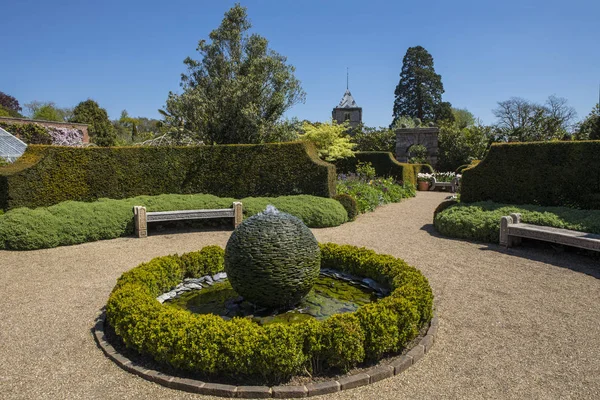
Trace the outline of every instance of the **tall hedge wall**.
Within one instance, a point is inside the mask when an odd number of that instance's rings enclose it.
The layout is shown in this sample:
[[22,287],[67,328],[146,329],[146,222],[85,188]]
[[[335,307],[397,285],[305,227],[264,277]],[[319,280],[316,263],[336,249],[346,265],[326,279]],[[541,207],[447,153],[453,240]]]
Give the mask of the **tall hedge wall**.
[[372,151],[370,152],[356,152],[354,157],[350,157],[336,161],[336,166],[339,172],[347,173],[356,171],[356,166],[358,162],[370,162],[375,169],[378,176],[390,176],[395,178],[396,180],[408,183],[417,184],[416,175],[423,170],[426,172],[433,172],[431,166],[424,164],[411,164],[398,162],[394,157],[391,152],[382,152]]
[[142,195],[204,193],[225,197],[278,196],[282,195],[307,194],[328,197],[335,195],[335,167],[319,159],[313,146],[305,143],[296,142],[258,145],[236,145],[185,147],[144,147],[82,148],[30,145],[24,155],[12,165],[0,168],[0,208],[4,210],[24,206],[31,207],[46,206],[68,200],[91,201],[101,198],[126,198]]
[[519,204],[531,204],[547,206],[563,206],[587,209],[600,209],[600,141],[578,141],[576,142],[542,142],[495,144],[491,148],[486,157],[477,165],[464,169],[461,187],[461,201],[468,203],[489,200],[500,203]]

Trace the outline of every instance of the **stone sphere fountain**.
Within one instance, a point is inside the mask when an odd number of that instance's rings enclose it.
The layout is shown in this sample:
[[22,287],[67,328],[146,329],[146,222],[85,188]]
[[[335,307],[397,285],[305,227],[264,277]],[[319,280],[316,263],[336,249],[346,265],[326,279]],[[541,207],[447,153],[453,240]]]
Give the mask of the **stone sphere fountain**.
[[265,211],[247,219],[232,233],[225,250],[225,271],[234,290],[246,300],[262,307],[273,308],[293,307],[309,293],[319,275],[321,259],[318,243],[309,228],[297,217],[278,211],[274,206],[268,206]]

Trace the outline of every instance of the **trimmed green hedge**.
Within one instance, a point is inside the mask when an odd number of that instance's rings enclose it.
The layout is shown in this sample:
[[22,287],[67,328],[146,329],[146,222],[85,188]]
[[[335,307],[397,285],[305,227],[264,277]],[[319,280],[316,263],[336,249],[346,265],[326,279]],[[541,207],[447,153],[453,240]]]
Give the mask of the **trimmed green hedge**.
[[574,142],[542,142],[493,144],[483,162],[464,170],[461,185],[461,198],[463,202],[491,201],[512,204],[533,204],[545,206],[562,206],[586,209],[600,209],[600,141],[578,141]]
[[468,204],[463,203],[455,204],[444,202],[434,217],[434,227],[443,235],[452,237],[491,243],[499,243],[500,217],[515,213],[521,213],[523,222],[533,224],[600,234],[600,210],[581,210],[564,207],[546,207],[530,205],[522,205],[518,206],[502,204],[491,202],[480,202]]
[[[155,196],[141,196],[122,200],[102,199],[92,203],[68,201],[48,207],[35,209],[21,208],[10,210],[0,217],[0,249],[21,250],[30,250],[76,244],[131,235],[134,229],[132,207],[138,205],[145,206],[148,211],[170,211],[175,210],[231,208],[234,198],[221,198],[211,195],[183,195],[171,194]],[[272,198],[242,198],[244,216],[248,217],[264,210],[267,204],[271,204],[283,211],[299,218],[310,227],[328,227],[340,225],[348,220],[347,213],[342,205],[334,199],[304,195]]]
[[351,173],[356,172],[356,167],[358,162],[370,162],[376,170],[376,175],[383,177],[393,177],[395,180],[416,185],[417,181],[417,174],[420,172],[426,172],[433,173],[432,167],[426,164],[411,164],[398,162],[390,152],[374,152],[356,152],[354,157],[345,158],[337,161],[335,163],[339,173]]
[[200,315],[158,303],[155,297],[177,285],[193,269],[193,275],[212,274],[222,270],[221,249],[211,246],[194,253],[156,258],[125,273],[120,277],[109,298],[106,309],[107,321],[127,346],[172,367],[208,376],[248,376],[270,383],[277,383],[308,370],[314,374],[329,370],[347,370],[366,360],[374,361],[386,354],[400,352],[418,333],[420,328],[431,320],[433,295],[427,280],[418,270],[399,259],[386,255],[380,255],[368,249],[330,244],[321,244],[322,267],[333,267],[356,275],[368,277],[392,288],[392,295],[360,308],[355,312],[335,315],[323,321],[310,320],[288,325],[278,323],[261,326],[247,319],[237,318],[227,321],[216,315]]
[[24,155],[12,165],[0,168],[0,208],[35,207],[52,205],[64,201],[91,201],[101,198],[123,199],[141,195],[208,193],[224,197],[274,196],[304,194],[328,197],[335,195],[335,167],[318,159],[314,146],[301,142],[255,145],[235,145],[184,147],[153,147],[81,148],[50,146],[29,146]]
[[338,201],[346,209],[348,216],[348,221],[353,221],[358,215],[360,213],[357,202],[354,197],[348,194],[341,193],[334,196],[334,199]]

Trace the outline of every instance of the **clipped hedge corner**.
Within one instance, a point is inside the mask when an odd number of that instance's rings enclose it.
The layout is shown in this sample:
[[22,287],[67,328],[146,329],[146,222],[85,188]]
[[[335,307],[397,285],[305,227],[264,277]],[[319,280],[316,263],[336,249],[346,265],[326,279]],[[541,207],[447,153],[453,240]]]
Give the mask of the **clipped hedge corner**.
[[215,315],[200,315],[161,304],[156,300],[157,296],[175,286],[186,276],[198,276],[215,273],[223,268],[223,250],[215,246],[206,247],[199,252],[156,258],[125,273],[119,278],[109,298],[106,309],[108,323],[127,346],[152,357],[157,361],[179,369],[190,371],[206,376],[222,375],[255,377],[268,383],[278,383],[306,370],[317,373],[331,369],[347,370],[366,360],[374,361],[386,354],[400,351],[418,335],[419,329],[431,320],[433,295],[427,280],[418,270],[391,256],[378,254],[368,249],[321,243],[321,267],[332,267],[373,279],[391,288],[391,295],[361,308],[356,312],[335,315],[323,321],[310,320],[289,325],[273,324],[262,326],[243,318],[237,318],[227,321]]
[[411,164],[398,162],[394,157],[391,152],[381,152],[373,151],[371,152],[356,152],[355,156],[338,160],[335,164],[339,172],[346,173],[351,173],[356,171],[356,167],[359,162],[370,162],[376,170],[376,175],[384,177],[392,177],[397,181],[416,185],[417,181],[417,173],[422,172],[434,173],[432,167],[426,164]]

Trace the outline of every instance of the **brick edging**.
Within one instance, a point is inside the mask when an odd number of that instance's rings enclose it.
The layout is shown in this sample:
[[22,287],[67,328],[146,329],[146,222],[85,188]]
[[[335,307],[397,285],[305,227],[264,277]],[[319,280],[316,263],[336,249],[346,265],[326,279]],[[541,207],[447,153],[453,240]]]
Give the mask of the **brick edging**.
[[123,369],[145,379],[173,389],[183,390],[188,392],[232,398],[302,398],[332,393],[367,385],[400,374],[421,359],[433,346],[440,321],[436,315],[432,320],[426,334],[417,345],[412,348],[407,354],[399,357],[390,364],[377,366],[361,372],[335,380],[299,386],[237,386],[205,382],[197,380],[177,377],[138,365],[118,352],[106,339],[104,332],[105,312],[102,312],[98,318],[93,330],[95,340],[106,356]]

